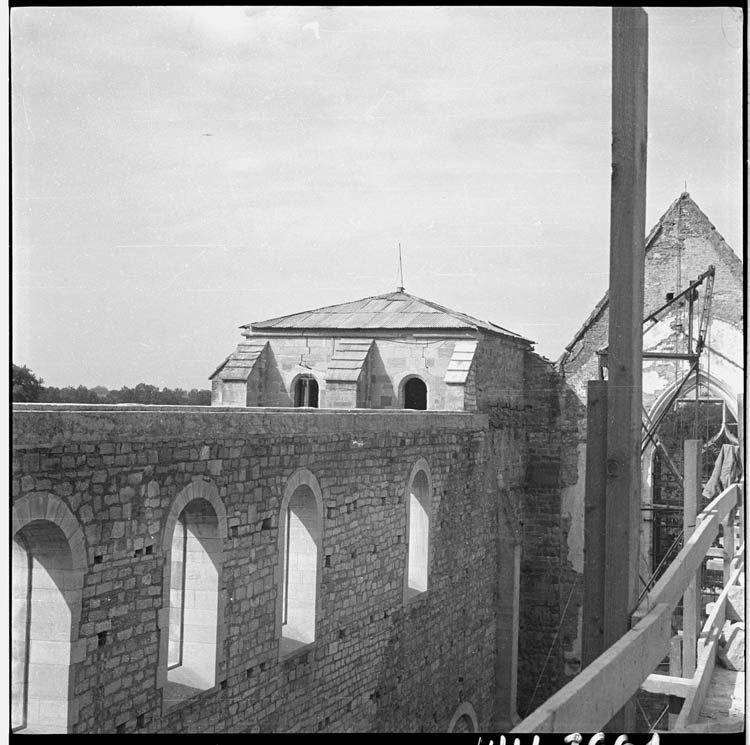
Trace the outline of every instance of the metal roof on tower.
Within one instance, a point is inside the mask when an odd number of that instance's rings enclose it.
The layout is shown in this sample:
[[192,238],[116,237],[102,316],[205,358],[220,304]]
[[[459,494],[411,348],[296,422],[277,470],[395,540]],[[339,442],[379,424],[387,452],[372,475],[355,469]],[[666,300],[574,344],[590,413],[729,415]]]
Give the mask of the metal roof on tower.
[[263,321],[255,322],[242,326],[256,332],[299,330],[366,330],[381,329],[404,330],[478,330],[497,334],[527,343],[534,343],[515,333],[489,322],[483,321],[407,293],[399,289],[398,291],[340,304],[302,312]]

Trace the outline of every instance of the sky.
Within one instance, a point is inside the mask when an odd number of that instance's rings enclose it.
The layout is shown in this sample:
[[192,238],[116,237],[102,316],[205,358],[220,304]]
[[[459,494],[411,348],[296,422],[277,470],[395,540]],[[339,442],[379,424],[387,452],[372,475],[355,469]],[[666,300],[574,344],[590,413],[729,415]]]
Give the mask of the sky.
[[[402,245],[405,291],[506,328],[535,341],[538,353],[556,360],[608,287],[611,156],[611,9],[560,7],[306,7],[277,6],[181,7],[133,6],[11,9],[12,358],[54,386],[133,386],[140,382],[173,388],[209,388],[208,377],[241,340],[239,325],[393,291],[398,284],[398,245]],[[742,17],[738,8],[649,8],[647,232],[685,189],[742,258]]]

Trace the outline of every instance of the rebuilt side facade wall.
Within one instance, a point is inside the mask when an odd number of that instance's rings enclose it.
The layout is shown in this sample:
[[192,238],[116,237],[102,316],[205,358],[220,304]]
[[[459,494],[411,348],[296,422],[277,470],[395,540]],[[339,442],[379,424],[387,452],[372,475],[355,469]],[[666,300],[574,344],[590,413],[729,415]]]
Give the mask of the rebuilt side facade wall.
[[[401,339],[376,339],[370,351],[355,395],[348,395],[353,409],[356,405],[374,409],[403,409],[402,383],[409,377],[416,376],[426,382],[429,410],[446,410],[445,373],[455,345],[455,339],[433,338],[417,338],[405,333]],[[295,380],[301,375],[312,375],[318,384],[320,408],[333,408],[343,401],[338,390],[342,384],[335,384],[330,391],[326,379],[329,362],[334,354],[337,337],[308,334],[297,336],[280,336],[256,337],[260,341],[269,341],[268,350],[258,362],[248,382],[247,406],[292,406]]]
[[[459,705],[468,702],[476,713],[480,729],[508,728],[513,715],[512,640],[515,542],[499,491],[498,473],[519,471],[522,458],[516,441],[524,426],[491,432],[483,414],[391,412],[341,412],[165,407],[87,407],[18,405],[14,409],[12,500],[25,505],[54,496],[74,517],[85,540],[82,599],[71,674],[75,732],[445,731]],[[222,551],[216,685],[163,712],[159,645],[164,623],[165,526],[176,501],[187,491],[218,495],[226,522],[218,521]],[[315,642],[280,661],[276,613],[278,592],[280,507],[286,484],[302,468],[312,473],[320,486],[324,509],[321,546],[322,574]],[[405,604],[403,590],[407,556],[406,493],[410,472],[419,458],[427,461],[431,485],[431,560],[428,590]]]
[[299,376],[313,376],[319,386],[319,408],[401,409],[404,404],[403,386],[410,377],[419,377],[427,387],[427,410],[480,410],[501,400],[506,402],[520,399],[522,392],[516,372],[522,365],[523,356],[528,346],[497,335],[478,332],[479,341],[473,366],[477,373],[464,383],[446,383],[446,374],[457,343],[476,338],[472,332],[456,337],[447,337],[441,333],[414,335],[408,332],[385,337],[382,332],[367,341],[372,342],[357,381],[343,382],[327,380],[330,364],[340,341],[360,338],[340,336],[333,330],[332,335],[312,334],[265,336],[249,334],[247,338],[255,344],[267,346],[254,365],[246,381],[213,381],[215,405],[281,407],[294,406],[294,386]]

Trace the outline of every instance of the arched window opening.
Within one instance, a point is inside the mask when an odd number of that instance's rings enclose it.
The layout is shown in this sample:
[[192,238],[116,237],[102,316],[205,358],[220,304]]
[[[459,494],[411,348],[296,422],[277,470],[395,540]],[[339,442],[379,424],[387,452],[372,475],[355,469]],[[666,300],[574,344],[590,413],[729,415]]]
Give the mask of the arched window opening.
[[294,403],[295,407],[305,407],[318,408],[318,382],[311,376],[306,375],[298,377],[295,383],[294,394]]
[[419,470],[412,479],[408,494],[408,558],[406,592],[406,600],[426,591],[428,587],[430,517],[430,490],[427,475],[423,470]]
[[[659,570],[654,579],[658,579],[666,570],[682,546],[683,510],[684,499],[682,486],[677,475],[684,471],[683,442],[688,439],[700,439],[704,443],[702,455],[702,481],[704,485],[709,479],[722,445],[736,441],[737,426],[736,419],[721,397],[713,396],[710,391],[702,390],[699,398],[694,398],[694,387],[692,392],[677,400],[671,409],[663,416],[658,431],[658,438],[664,449],[654,448],[651,464],[651,510],[652,532],[651,537],[652,569]],[[702,496],[703,504],[699,504],[699,510],[710,500]]]
[[455,712],[448,726],[448,733],[470,733],[477,732],[478,728],[476,713],[470,703],[466,702],[460,705]]
[[25,525],[14,537],[12,544],[12,610],[11,727],[26,733],[51,734],[68,733],[70,684],[71,628],[73,610],[80,584],[73,566],[73,555],[67,538],[58,526],[48,520],[34,520]]
[[427,391],[426,384],[420,379],[416,377],[412,377],[405,382],[404,389],[404,409],[427,410]]
[[317,583],[320,543],[320,521],[317,502],[314,493],[309,486],[302,484],[295,489],[282,516],[284,536],[283,570],[282,639],[282,656],[314,641],[315,632]]
[[218,619],[219,587],[222,549],[217,514],[207,499],[195,498],[184,507],[175,524],[171,544],[169,594],[169,626],[167,686],[165,692],[165,702],[169,707],[197,692],[215,686]]
[[464,714],[459,717],[452,730],[453,733],[472,733],[475,731],[473,727],[473,723],[471,719],[468,715]]

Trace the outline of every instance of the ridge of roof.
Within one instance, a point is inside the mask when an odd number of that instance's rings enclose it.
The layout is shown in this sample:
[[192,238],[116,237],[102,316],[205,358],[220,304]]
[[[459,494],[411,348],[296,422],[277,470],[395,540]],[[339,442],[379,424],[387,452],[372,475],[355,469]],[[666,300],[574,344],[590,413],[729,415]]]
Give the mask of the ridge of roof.
[[455,311],[439,304],[419,297],[406,292],[402,291],[392,294],[402,294],[412,299],[420,302],[439,311],[456,318],[470,325],[495,331],[526,341],[531,341],[519,335],[498,325],[488,321],[483,321],[458,311]]
[[277,321],[296,316],[301,316],[305,314],[332,309],[344,305],[371,300],[386,298],[386,295],[370,296],[353,301],[349,301],[342,303],[336,303],[331,305],[299,311],[291,314],[287,314],[262,321],[255,321],[241,325],[240,328],[247,328],[267,326]]

